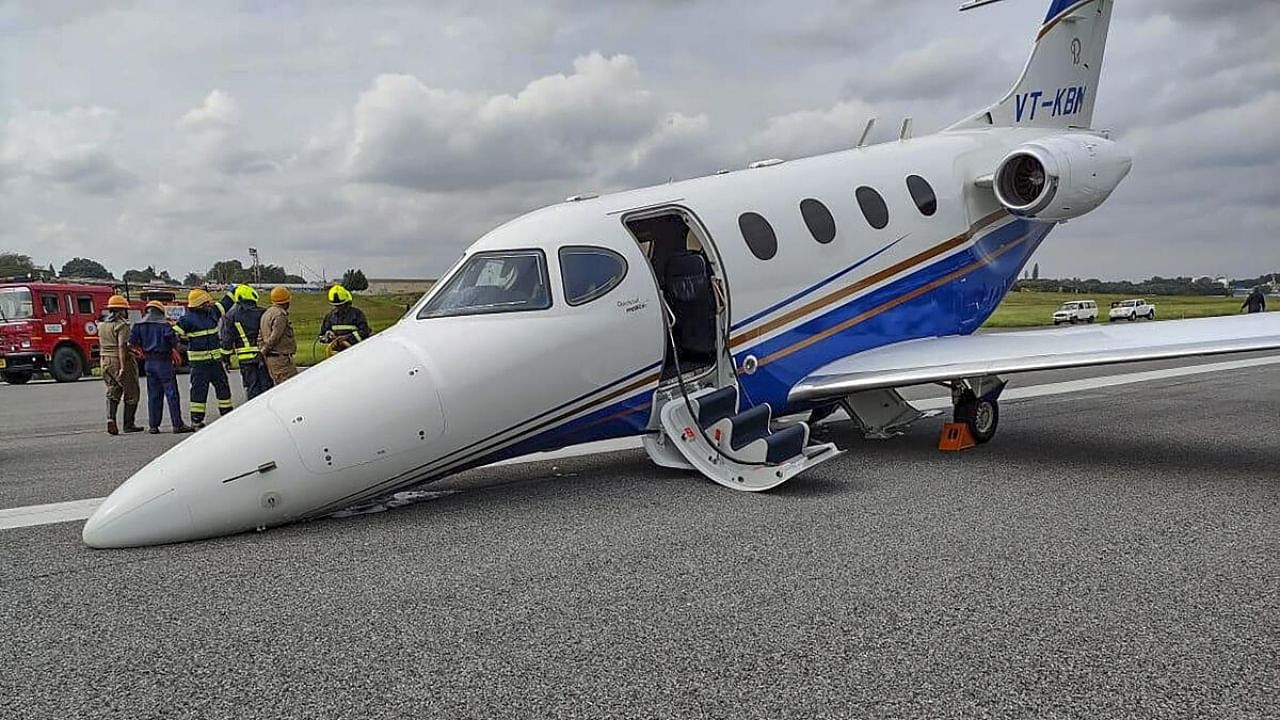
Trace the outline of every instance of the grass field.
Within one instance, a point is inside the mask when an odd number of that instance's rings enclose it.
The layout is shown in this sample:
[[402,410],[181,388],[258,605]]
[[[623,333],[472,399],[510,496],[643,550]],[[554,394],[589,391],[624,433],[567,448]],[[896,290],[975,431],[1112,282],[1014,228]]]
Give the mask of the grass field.
[[[1092,299],[1098,303],[1098,322],[1106,322],[1110,302],[1127,299],[1134,296],[1099,294],[1095,295],[1059,293],[1011,292],[1007,296],[984,326],[994,328],[1025,327],[1052,325],[1052,313],[1065,301]],[[1231,315],[1239,312],[1242,299],[1211,296],[1149,296],[1145,298],[1156,307],[1157,318],[1163,320]]]
[[[299,352],[295,358],[297,365],[312,365],[324,358],[324,346],[313,342],[318,336],[323,318],[331,308],[322,294],[293,294],[290,310]],[[368,296],[356,295],[353,304],[365,313],[373,331],[377,332],[391,326],[405,313],[407,306],[416,301],[417,297],[405,296]]]

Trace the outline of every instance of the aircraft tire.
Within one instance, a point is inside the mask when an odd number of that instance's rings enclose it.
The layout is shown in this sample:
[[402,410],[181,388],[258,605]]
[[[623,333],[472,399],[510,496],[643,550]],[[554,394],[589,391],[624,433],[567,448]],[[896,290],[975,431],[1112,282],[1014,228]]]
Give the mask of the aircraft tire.
[[998,429],[999,421],[999,411],[998,402],[993,399],[979,399],[967,392],[954,409],[953,415],[956,422],[962,422],[968,425],[976,443],[981,444],[988,442],[994,438]]

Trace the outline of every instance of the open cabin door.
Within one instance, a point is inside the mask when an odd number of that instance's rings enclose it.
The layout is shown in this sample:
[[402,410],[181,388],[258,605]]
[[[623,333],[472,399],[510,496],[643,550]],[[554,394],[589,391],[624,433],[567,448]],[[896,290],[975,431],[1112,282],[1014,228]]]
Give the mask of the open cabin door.
[[670,206],[624,215],[624,222],[645,256],[661,301],[663,318],[661,386],[655,396],[654,417],[650,424],[656,427],[658,409],[664,401],[679,394],[678,379],[684,378],[685,391],[736,384],[736,375],[725,346],[729,321],[729,298],[722,265],[708,233],[694,214],[684,207]]

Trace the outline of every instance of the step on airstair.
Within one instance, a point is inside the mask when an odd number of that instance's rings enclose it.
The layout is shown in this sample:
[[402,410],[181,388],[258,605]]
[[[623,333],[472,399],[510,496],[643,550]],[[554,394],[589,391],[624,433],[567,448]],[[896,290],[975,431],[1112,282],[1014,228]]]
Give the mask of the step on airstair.
[[771,428],[772,412],[769,404],[760,404],[739,413],[738,387],[732,386],[696,391],[685,397],[678,395],[664,404],[660,412],[661,432],[645,436],[644,446],[655,463],[665,467],[696,470],[717,483],[735,490],[755,492],[768,490],[781,484],[807,469],[842,454],[833,444],[808,445],[809,427],[801,421],[775,430]]

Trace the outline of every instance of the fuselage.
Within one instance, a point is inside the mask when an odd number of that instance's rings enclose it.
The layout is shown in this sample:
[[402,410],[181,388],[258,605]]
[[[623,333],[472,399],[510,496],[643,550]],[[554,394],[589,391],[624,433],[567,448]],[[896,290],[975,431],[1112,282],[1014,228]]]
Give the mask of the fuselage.
[[[500,459],[595,440],[639,434],[649,430],[667,344],[662,294],[649,260],[626,223],[640,214],[676,208],[696,225],[723,289],[718,374],[735,377],[750,404],[769,402],[777,415],[804,408],[788,405],[787,392],[804,375],[838,357],[913,338],[972,333],[991,314],[1052,225],[1012,217],[979,183],[1012,148],[1048,130],[993,128],[949,132],[555,205],[523,216],[493,230],[470,247],[452,273],[392,328],[255,399],[154,461],[116,492],[85,528],[86,542],[108,546],[147,544],[232,533],[325,514],[357,502]],[[512,251],[539,258],[550,295],[539,309],[439,317],[419,317],[473,257]],[[561,260],[565,248],[603,248],[626,261],[621,281],[589,302],[569,303]],[[763,217],[775,238],[776,249],[761,248],[757,222],[751,244],[744,236],[744,213]]]

